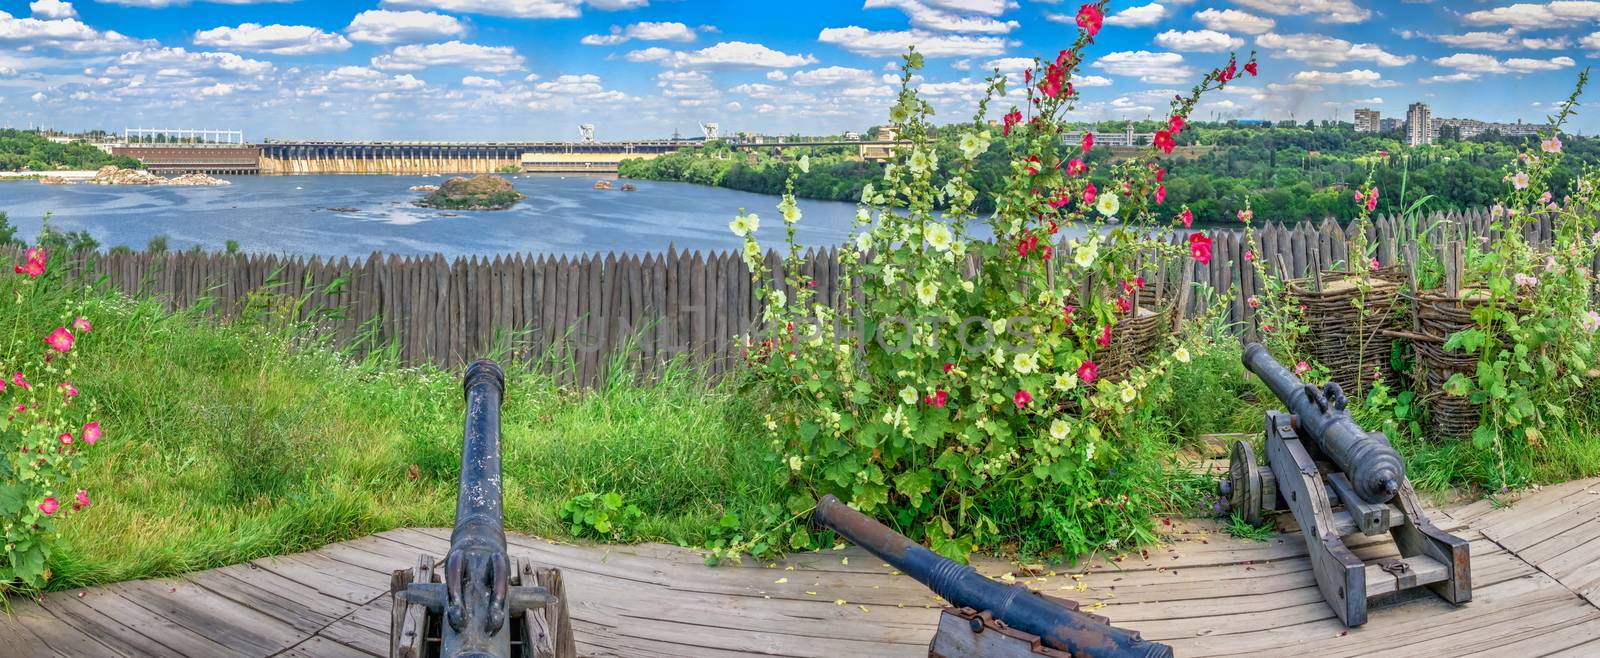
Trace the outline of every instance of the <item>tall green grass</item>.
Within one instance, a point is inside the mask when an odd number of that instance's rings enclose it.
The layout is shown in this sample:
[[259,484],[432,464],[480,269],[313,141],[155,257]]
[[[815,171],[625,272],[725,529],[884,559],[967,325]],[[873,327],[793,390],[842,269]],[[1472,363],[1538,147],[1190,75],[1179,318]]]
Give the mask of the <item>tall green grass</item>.
[[[259,322],[218,323],[195,313],[168,313],[155,303],[90,293],[82,311],[96,323],[92,336],[82,342],[77,387],[101,406],[106,439],[86,451],[86,464],[75,487],[88,488],[96,504],[67,520],[50,561],[50,590],[165,575],[302,550],[400,526],[448,526],[453,520],[463,413],[458,375],[435,368],[402,369],[385,350],[359,360],[331,349],[307,331]],[[705,385],[697,373],[673,367],[647,385],[617,376],[599,391],[582,394],[530,369],[511,367],[503,416],[506,518],[509,529],[547,536],[564,536],[558,508],[571,496],[590,491],[619,491],[647,514],[630,538],[698,545],[724,513],[745,513],[773,500],[773,469],[755,411],[726,387]],[[79,296],[60,291],[25,309],[18,336],[44,335]],[[11,294],[9,281],[0,283],[0,294]]]

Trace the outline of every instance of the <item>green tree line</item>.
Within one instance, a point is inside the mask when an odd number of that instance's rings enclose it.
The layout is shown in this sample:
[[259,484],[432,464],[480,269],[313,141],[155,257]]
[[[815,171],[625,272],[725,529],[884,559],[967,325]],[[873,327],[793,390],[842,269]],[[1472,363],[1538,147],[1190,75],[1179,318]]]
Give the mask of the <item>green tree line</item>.
[[89,170],[112,164],[124,168],[143,168],[137,160],[123,156],[113,156],[86,142],[75,142],[64,144],[53,142],[38,132],[14,129],[0,129],[0,171],[26,171]]

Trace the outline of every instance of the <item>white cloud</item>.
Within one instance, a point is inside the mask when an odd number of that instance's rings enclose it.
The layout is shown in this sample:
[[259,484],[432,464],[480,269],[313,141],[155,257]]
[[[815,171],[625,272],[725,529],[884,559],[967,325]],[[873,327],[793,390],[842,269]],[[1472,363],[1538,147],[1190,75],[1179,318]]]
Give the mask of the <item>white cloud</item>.
[[1184,65],[1184,59],[1178,53],[1141,51],[1110,52],[1096,62],[1095,66],[1113,75],[1132,77],[1137,77],[1143,82],[1155,84],[1174,84],[1184,82],[1193,76],[1193,70]]
[[771,68],[792,68],[816,63],[816,59],[810,55],[794,55],[772,49],[760,44],[735,41],[721,43],[695,51],[677,51],[656,47],[629,52],[624,59],[636,62],[658,62],[665,66],[683,67],[688,66],[715,66]]
[[1257,45],[1266,48],[1283,51],[1283,56],[1320,65],[1336,65],[1352,61],[1370,61],[1380,66],[1390,67],[1407,65],[1415,61],[1417,57],[1410,55],[1400,56],[1385,51],[1377,45],[1368,43],[1355,44],[1338,38],[1317,34],[1300,34],[1282,35],[1275,33],[1265,33],[1256,38]]
[[1549,59],[1517,58],[1498,60],[1494,56],[1472,53],[1459,53],[1433,60],[1436,65],[1457,69],[1460,73],[1479,74],[1494,74],[1523,73],[1558,70],[1575,66],[1576,62],[1570,57],[1561,56]]
[[41,48],[48,48],[74,52],[108,52],[133,49],[148,45],[154,45],[154,41],[137,41],[111,30],[101,32],[76,19],[70,18],[43,20],[36,18],[17,18],[0,10],[0,44],[7,44],[21,51],[29,51]]
[[[899,9],[905,13],[914,27],[923,29],[946,32],[1005,34],[1019,27],[1019,22],[1012,20],[1002,21],[992,17],[1001,12],[990,13],[993,3],[928,2],[924,0],[866,0],[863,9],[886,8]],[[968,13],[981,14],[975,16]]]
[[793,84],[800,86],[858,85],[873,84],[877,82],[877,75],[868,70],[837,66],[831,66],[817,69],[795,72],[792,77]]
[[483,88],[498,88],[503,85],[499,80],[477,76],[469,75],[462,78],[461,83],[465,86]]
[[[151,8],[161,8],[175,5],[179,6],[189,4],[191,0],[97,0],[101,2],[125,6]],[[202,0],[217,4],[242,5],[259,4],[270,4],[296,2],[298,0]]]
[[1145,5],[1132,7],[1112,13],[1105,18],[1104,24],[1123,27],[1137,27],[1153,25],[1164,19],[1167,15],[1167,10],[1164,5],[1153,2]]
[[1371,11],[1357,6],[1353,0],[1234,0],[1235,4],[1271,14],[1292,16],[1315,15],[1317,22],[1342,24],[1363,22],[1373,15]]
[[640,22],[625,27],[613,26],[609,34],[603,35],[589,35],[582,38],[581,43],[588,45],[603,46],[616,45],[632,40],[690,42],[697,38],[696,31],[683,23],[675,22]]
[[1600,2],[1583,0],[1556,0],[1545,4],[1519,3],[1508,6],[1470,12],[1462,16],[1462,21],[1467,24],[1490,25],[1506,25],[1519,28],[1542,29],[1593,21],[1600,19]]
[[42,19],[64,19],[77,17],[77,12],[71,3],[61,0],[35,0],[29,4],[32,17]]
[[466,31],[465,26],[454,17],[433,12],[413,11],[368,10],[356,15],[345,30],[350,40],[360,42],[382,44],[423,41],[462,36]]
[[198,32],[194,38],[194,44],[226,49],[284,55],[299,55],[338,52],[349,49],[353,45],[341,35],[329,33],[311,26],[265,25],[253,23],[245,23],[235,27],[224,26]]
[[699,71],[663,71],[657,75],[657,85],[663,97],[669,98],[682,107],[707,107],[715,105],[721,101],[721,92],[708,75]]
[[1172,50],[1206,52],[1224,52],[1240,48],[1245,43],[1242,39],[1217,31],[1206,29],[1205,30],[1187,31],[1169,30],[1156,35],[1155,44]]
[[270,62],[245,58],[232,53],[214,52],[190,52],[180,47],[167,48],[154,48],[125,53],[116,59],[116,66],[122,69],[140,68],[157,69],[156,75],[171,77],[199,77],[208,74],[230,74],[242,76],[259,76],[272,72],[275,67]]
[[1500,51],[1529,50],[1560,50],[1570,48],[1572,41],[1563,35],[1544,38],[1522,37],[1513,28],[1500,32],[1475,31],[1458,34],[1443,34],[1417,33],[1406,31],[1399,33],[1404,38],[1421,37],[1430,41],[1458,48]]
[[428,9],[518,18],[574,18],[580,16],[584,5],[604,11],[613,11],[631,9],[648,5],[648,0],[382,0],[381,7]]
[[778,70],[772,70],[765,75],[766,79],[774,81],[780,81],[785,80],[789,77],[784,71]]
[[1356,85],[1377,88],[1398,86],[1396,82],[1384,80],[1379,72],[1366,69],[1354,69],[1342,72],[1326,71],[1301,71],[1294,74],[1291,79],[1295,82],[1314,85],[1339,84]]
[[1194,18],[1209,29],[1226,32],[1240,32],[1248,34],[1259,34],[1271,31],[1276,25],[1275,20],[1232,9],[1221,10],[1213,9],[1206,9],[1195,14]]
[[371,65],[376,69],[410,71],[419,70],[431,66],[457,66],[479,72],[502,73],[518,70],[523,67],[524,59],[510,46],[485,46],[454,41],[442,43],[421,45],[402,45],[387,54],[372,58]]
[[909,46],[916,45],[919,52],[928,57],[995,56],[1003,54],[1008,44],[1002,37],[940,34],[920,30],[898,31],[873,31],[857,26],[838,28],[824,28],[817,39],[823,43],[837,46],[856,54],[878,57],[889,57],[898,56],[906,52]]
[[1478,80],[1481,76],[1475,73],[1461,72],[1456,72],[1458,73],[1430,76],[1419,81],[1426,84],[1433,83],[1446,83],[1472,81]]
[[33,102],[38,103],[43,103],[47,99],[46,95],[42,92],[37,92],[30,97]]

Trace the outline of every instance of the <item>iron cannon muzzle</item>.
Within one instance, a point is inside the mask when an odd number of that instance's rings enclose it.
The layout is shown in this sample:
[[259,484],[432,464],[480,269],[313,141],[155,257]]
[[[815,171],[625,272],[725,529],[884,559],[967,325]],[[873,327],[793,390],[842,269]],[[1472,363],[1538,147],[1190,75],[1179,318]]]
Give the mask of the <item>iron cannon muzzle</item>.
[[955,607],[989,612],[992,617],[1010,627],[1037,636],[1046,646],[1086,658],[1169,658],[1174,654],[1168,645],[1143,640],[1138,633],[1117,628],[1097,619],[1055,603],[1020,584],[1010,586],[981,575],[974,568],[942,557],[844,504],[831,494],[818,501],[813,517],[817,523],[833,530],[929,588]]
[[1270,355],[1261,343],[1248,343],[1243,350],[1243,364],[1262,380],[1293,416],[1296,429],[1348,475],[1357,494],[1368,503],[1383,504],[1392,500],[1405,480],[1405,468],[1400,456],[1382,433],[1369,433],[1357,425],[1346,408],[1347,402],[1341,388],[1334,382],[1320,389],[1306,384]]

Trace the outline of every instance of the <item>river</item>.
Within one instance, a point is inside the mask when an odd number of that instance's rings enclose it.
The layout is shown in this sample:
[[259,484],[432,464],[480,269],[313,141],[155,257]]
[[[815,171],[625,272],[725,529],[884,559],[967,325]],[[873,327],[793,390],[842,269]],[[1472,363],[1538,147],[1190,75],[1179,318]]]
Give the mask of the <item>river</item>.
[[[420,194],[407,190],[413,185],[439,185],[444,176],[375,176],[243,176],[230,178],[233,185],[207,188],[76,185],[49,186],[32,181],[0,182],[0,211],[7,212],[22,237],[33,238],[47,212],[53,226],[66,231],[86,230],[105,247],[124,245],[141,250],[152,236],[167,235],[170,249],[222,250],[227,240],[236,240],[244,251],[329,256],[363,256],[376,251],[405,255],[440,253],[449,256],[526,253],[567,255],[598,252],[637,253],[665,251],[670,244],[681,250],[731,250],[743,246],[727,226],[740,207],[761,215],[763,245],[777,246],[783,235],[776,197],[682,183],[635,181],[637,192],[594,190],[595,177],[517,176],[511,181],[528,198],[511,210],[494,212],[442,211],[413,206]],[[798,239],[807,246],[836,245],[847,239],[856,207],[848,203],[802,200]]]

